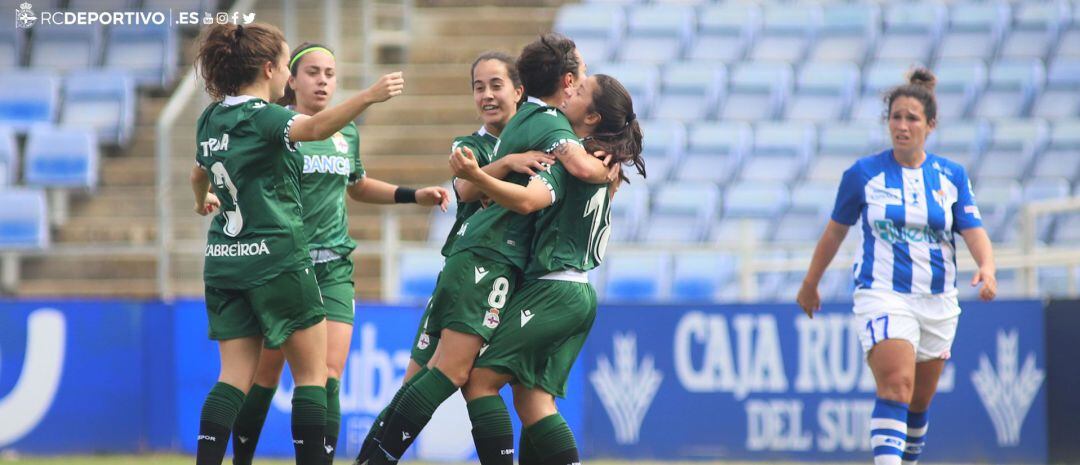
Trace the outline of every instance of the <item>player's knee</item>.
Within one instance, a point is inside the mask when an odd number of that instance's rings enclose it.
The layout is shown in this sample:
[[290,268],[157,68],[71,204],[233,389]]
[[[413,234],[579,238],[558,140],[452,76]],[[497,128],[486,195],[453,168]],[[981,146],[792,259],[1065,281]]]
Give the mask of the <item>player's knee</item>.
[[330,378],[340,379],[343,370],[339,367],[328,363],[327,368],[327,377]]
[[469,376],[472,366],[438,366],[437,368],[456,386],[460,388],[466,385],[469,380]]
[[878,396],[886,399],[905,403],[909,403],[912,399],[913,387],[914,381],[912,377],[903,373],[890,373],[883,376],[878,383]]

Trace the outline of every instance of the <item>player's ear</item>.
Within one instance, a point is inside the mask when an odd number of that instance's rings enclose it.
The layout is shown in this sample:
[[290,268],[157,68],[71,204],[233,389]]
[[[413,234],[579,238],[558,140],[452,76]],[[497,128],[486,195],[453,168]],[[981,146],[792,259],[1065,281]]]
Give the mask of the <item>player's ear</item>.
[[602,120],[602,115],[597,112],[588,112],[585,117],[585,123],[590,126],[594,127],[599,125]]

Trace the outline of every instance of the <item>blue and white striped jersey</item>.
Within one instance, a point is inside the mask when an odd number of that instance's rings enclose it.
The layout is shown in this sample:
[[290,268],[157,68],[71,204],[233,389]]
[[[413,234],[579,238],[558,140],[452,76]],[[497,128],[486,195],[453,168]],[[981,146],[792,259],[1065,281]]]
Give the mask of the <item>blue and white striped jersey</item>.
[[983,226],[968,176],[962,165],[930,153],[920,168],[904,168],[893,158],[893,150],[889,150],[860,159],[843,174],[832,216],[833,221],[851,226],[861,219],[861,242],[853,270],[856,289],[890,289],[901,293],[938,294],[954,290],[956,278],[955,233],[963,230]]

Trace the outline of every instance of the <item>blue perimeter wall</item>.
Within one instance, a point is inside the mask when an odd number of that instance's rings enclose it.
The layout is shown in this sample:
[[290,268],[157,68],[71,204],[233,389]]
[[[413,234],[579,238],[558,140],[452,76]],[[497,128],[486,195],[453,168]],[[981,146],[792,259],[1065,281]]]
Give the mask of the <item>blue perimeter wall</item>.
[[[829,461],[869,459],[869,417],[873,404],[873,383],[857,338],[862,331],[846,304],[829,305],[812,321],[793,305],[705,305],[603,305],[570,382],[570,396],[559,402],[586,458],[792,460]],[[194,452],[200,404],[216,378],[219,365],[216,344],[206,338],[206,318],[202,300],[183,300],[172,303],[104,300],[0,300],[0,448],[33,454],[157,451]],[[1078,302],[1052,302],[1053,314],[1039,301],[1004,301],[991,303],[966,302],[950,360],[932,408],[925,460],[955,462],[1033,463],[1080,458],[1072,441],[1047,439],[1080,437],[1080,425],[1068,415],[1048,416],[1048,397],[1080,384],[1080,374],[1066,356],[1078,331],[1047,323],[1047,316],[1072,323]],[[351,459],[374,418],[400,385],[421,308],[359,303],[350,359],[342,383],[342,430],[338,457]],[[474,457],[464,403],[458,396],[442,407],[414,448],[415,458],[466,461]],[[286,374],[275,399],[259,449],[261,456],[292,456],[288,434],[291,382]]]

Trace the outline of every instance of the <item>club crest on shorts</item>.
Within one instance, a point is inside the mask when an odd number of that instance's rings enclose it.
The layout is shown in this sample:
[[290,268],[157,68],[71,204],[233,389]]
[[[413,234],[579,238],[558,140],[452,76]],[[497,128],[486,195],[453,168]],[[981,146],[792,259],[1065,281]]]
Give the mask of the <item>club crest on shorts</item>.
[[490,308],[486,314],[483,321],[483,325],[488,328],[495,329],[500,324],[499,310],[495,308]]

